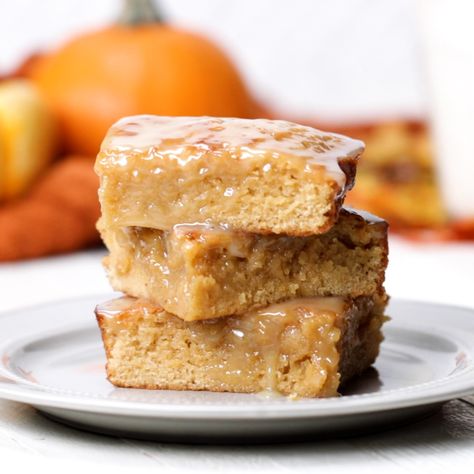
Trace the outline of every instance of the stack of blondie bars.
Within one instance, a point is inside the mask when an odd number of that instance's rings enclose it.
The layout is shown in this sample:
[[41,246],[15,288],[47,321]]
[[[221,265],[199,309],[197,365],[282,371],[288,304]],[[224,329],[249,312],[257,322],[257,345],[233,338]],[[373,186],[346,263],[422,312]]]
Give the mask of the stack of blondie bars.
[[112,127],[104,141],[95,165],[101,181],[99,194],[103,213],[98,226],[109,253],[104,262],[113,288],[127,295],[99,305],[96,312],[107,355],[107,376],[114,385],[135,388],[224,391],[250,393],[270,391],[296,397],[337,396],[339,385],[362,372],[376,360],[383,337],[381,331],[387,299],[383,286],[387,257],[387,224],[374,216],[342,207],[345,194],[354,183],[357,160],[364,148],[360,141],[284,121],[186,117],[137,116],[122,119]]

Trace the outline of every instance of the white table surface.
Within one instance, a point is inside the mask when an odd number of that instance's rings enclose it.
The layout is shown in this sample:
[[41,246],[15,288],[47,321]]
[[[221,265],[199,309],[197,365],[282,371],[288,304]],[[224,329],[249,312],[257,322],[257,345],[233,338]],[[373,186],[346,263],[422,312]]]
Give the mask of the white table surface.
[[[94,465],[103,472],[128,472],[154,469],[166,472],[188,472],[192,470],[200,472],[312,472],[323,468],[325,472],[367,472],[370,468],[404,472],[474,472],[474,397],[447,402],[440,412],[423,421],[381,433],[353,438],[271,446],[232,446],[224,447],[175,445],[115,438],[82,432],[47,420],[29,406],[0,400],[0,472],[10,472],[5,467],[14,468],[17,473],[27,469],[43,472],[83,472]],[[474,307],[474,244],[415,244],[392,237],[390,262],[386,285],[391,296],[454,304]],[[94,250],[71,255],[13,264],[0,264],[1,311],[42,302],[110,291],[100,264],[103,251]]]

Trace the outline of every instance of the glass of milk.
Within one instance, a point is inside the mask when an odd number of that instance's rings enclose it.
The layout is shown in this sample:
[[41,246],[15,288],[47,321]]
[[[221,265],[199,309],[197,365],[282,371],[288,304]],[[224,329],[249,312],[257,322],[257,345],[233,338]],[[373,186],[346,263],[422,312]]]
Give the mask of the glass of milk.
[[474,217],[474,211],[474,0],[418,0],[418,15],[425,66],[433,135],[437,157],[439,179],[446,207],[451,216],[455,218]]

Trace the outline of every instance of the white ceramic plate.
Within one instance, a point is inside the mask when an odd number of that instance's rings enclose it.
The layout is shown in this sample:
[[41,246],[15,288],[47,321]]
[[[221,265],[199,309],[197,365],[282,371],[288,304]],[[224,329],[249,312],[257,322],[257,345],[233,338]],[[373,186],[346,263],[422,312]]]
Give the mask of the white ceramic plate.
[[299,436],[318,436],[347,435],[370,429],[379,429],[427,414],[444,401],[474,393],[474,310],[399,300],[391,301],[388,313],[393,319],[385,327],[386,340],[376,365],[348,388],[341,398],[291,401],[281,397],[267,399],[257,395],[117,389],[106,380],[104,368],[105,359],[99,333],[93,313],[94,306],[114,295],[99,295],[71,301],[58,302],[0,315],[0,397],[30,404],[49,416],[81,428],[113,434],[137,437],[148,437],[170,441],[215,442],[268,440],[277,438],[289,440]]

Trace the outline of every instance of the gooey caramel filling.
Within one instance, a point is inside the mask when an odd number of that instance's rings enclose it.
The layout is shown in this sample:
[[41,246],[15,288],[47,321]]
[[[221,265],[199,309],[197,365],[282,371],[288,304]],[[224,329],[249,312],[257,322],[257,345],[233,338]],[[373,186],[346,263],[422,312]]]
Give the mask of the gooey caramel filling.
[[206,367],[212,378],[226,384],[234,384],[245,383],[245,377],[253,379],[263,373],[260,382],[262,391],[277,392],[279,379],[294,363],[306,360],[305,375],[313,384],[317,383],[331,392],[336,390],[338,383],[337,371],[339,356],[336,345],[340,337],[340,330],[337,326],[337,315],[341,313],[343,306],[343,298],[322,298],[302,299],[271,306],[265,309],[239,317],[232,317],[225,324],[219,320],[211,320],[211,324],[194,325],[191,330],[194,338],[205,341],[214,348],[224,347],[229,356]]

